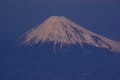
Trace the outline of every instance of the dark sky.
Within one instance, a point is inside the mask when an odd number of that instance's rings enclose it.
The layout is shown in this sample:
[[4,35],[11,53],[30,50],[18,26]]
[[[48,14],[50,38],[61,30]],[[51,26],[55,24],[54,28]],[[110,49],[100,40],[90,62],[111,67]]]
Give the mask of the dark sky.
[[5,38],[7,34],[8,39],[12,37],[11,36],[19,37],[21,35],[26,31],[39,24],[45,19],[50,16],[56,15],[61,16],[59,15],[65,16],[78,24],[79,24],[97,33],[115,40],[120,40],[120,1],[118,0],[0,0],[0,35]]

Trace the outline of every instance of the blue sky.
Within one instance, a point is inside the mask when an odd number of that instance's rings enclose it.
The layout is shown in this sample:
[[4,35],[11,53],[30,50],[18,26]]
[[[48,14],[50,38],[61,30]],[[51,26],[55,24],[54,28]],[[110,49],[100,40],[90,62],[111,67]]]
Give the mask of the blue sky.
[[15,2],[26,2],[24,1],[30,2],[34,2],[32,3],[36,2],[43,3],[47,3],[51,2],[52,4],[52,2],[59,3],[78,3],[82,4],[80,3],[89,4],[95,4],[99,3],[97,4],[106,3],[108,4],[113,3],[111,4],[116,3],[120,0],[4,0],[2,1]]
[[119,37],[120,31],[120,23],[119,25],[120,17],[120,8],[119,4],[120,4],[119,0],[1,0],[0,3],[1,8],[0,9],[1,10],[0,17],[0,31],[3,35],[3,33],[9,36],[18,36],[22,35],[25,31],[39,24],[48,17],[54,15],[60,15],[65,16],[78,24],[79,24],[97,33],[115,40],[120,40],[120,35]]
[[[19,79],[24,80],[22,79],[29,80],[40,80],[40,77],[44,77],[48,76],[48,78],[55,75],[51,74],[53,69],[54,71],[55,69],[55,73],[59,72],[66,72],[64,71],[65,69],[68,76],[69,76],[68,72],[78,71],[77,74],[82,71],[86,73],[86,71],[92,70],[92,71],[96,77],[100,74],[100,79],[102,74],[105,78],[104,74],[110,76],[106,76],[110,78],[111,79],[108,79],[104,78],[107,80],[114,79],[110,77],[120,78],[119,77],[119,57],[116,58],[114,55],[112,58],[112,55],[108,56],[105,54],[105,56],[101,56],[104,54],[99,54],[91,56],[85,57],[77,58],[71,55],[70,56],[75,58],[73,59],[65,57],[66,58],[61,60],[64,62],[69,64],[63,64],[65,65],[58,64],[60,63],[56,64],[61,67],[63,67],[63,70],[57,68],[51,63],[49,68],[45,64],[53,61],[57,62],[55,59],[60,59],[62,58],[49,57],[42,57],[43,54],[39,54],[39,49],[35,47],[35,50],[23,48],[19,46],[19,47],[13,46],[17,44],[15,42],[17,39],[19,43],[19,37],[23,35],[26,31],[41,23],[50,16],[56,15],[57,16],[61,15],[66,17],[70,19],[74,22],[85,27],[86,28],[97,33],[110,38],[112,39],[119,40],[120,42],[120,1],[118,0],[0,0],[0,51],[2,51],[0,55],[1,63],[0,69],[1,73],[0,78],[4,78],[4,80],[10,80],[8,79],[17,80]],[[72,62],[73,61],[79,61],[83,64],[82,66],[76,63],[76,65],[74,66],[66,67],[70,65],[69,63],[64,61],[64,60]],[[49,61],[49,58],[52,58],[51,61]],[[87,73],[88,76],[90,74],[88,73]],[[46,74],[47,72],[48,70],[48,74]],[[44,64],[43,66],[40,65]],[[40,71],[42,70],[43,72]]]

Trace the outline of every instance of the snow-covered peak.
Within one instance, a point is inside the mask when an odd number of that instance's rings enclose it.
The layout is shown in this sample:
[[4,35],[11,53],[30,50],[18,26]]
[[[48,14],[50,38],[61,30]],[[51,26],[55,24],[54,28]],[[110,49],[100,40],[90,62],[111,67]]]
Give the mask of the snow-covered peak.
[[74,23],[70,20],[66,18],[63,16],[52,16],[50,17],[41,24],[38,26],[34,28],[26,33],[25,34],[25,39],[24,43],[27,44],[38,44],[48,42],[53,42],[54,44],[55,45],[60,44],[61,47],[65,45],[72,45],[79,44],[83,47],[84,44],[89,44],[96,47],[110,49],[108,50],[119,52],[120,50],[120,42],[117,42],[104,37],[99,35],[84,28]]

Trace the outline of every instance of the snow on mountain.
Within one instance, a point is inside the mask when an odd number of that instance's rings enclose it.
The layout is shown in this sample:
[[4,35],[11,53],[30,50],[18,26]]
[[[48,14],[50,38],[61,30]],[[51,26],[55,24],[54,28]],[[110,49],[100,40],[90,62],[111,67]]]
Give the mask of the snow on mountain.
[[89,44],[96,47],[101,48],[105,48],[111,50],[111,51],[120,52],[120,42],[114,41],[107,38],[99,35],[84,28],[76,24],[63,16],[52,16],[50,17],[37,27],[36,27],[29,31],[25,33],[24,42],[24,43],[29,45],[42,43],[49,42],[53,42],[54,44],[55,45],[60,44],[61,47],[65,45],[71,45],[80,44],[83,48],[84,43],[87,44]]

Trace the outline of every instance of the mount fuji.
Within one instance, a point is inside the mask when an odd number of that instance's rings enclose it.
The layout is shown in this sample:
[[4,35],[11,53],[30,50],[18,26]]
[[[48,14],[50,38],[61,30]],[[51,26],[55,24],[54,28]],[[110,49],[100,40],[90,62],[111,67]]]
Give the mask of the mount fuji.
[[87,29],[86,29],[79,25],[66,18],[63,16],[52,16],[50,17],[41,24],[38,26],[28,31],[24,34],[24,41],[23,43],[27,45],[38,45],[44,43],[50,43],[52,42],[54,46],[58,45],[60,45],[58,46],[62,48],[62,47],[68,45],[66,46],[76,45],[76,44],[81,46],[79,47],[84,47],[84,44],[87,44],[98,48],[102,48],[113,52],[120,52],[120,43],[119,41],[115,41],[102,36],[95,33]]

